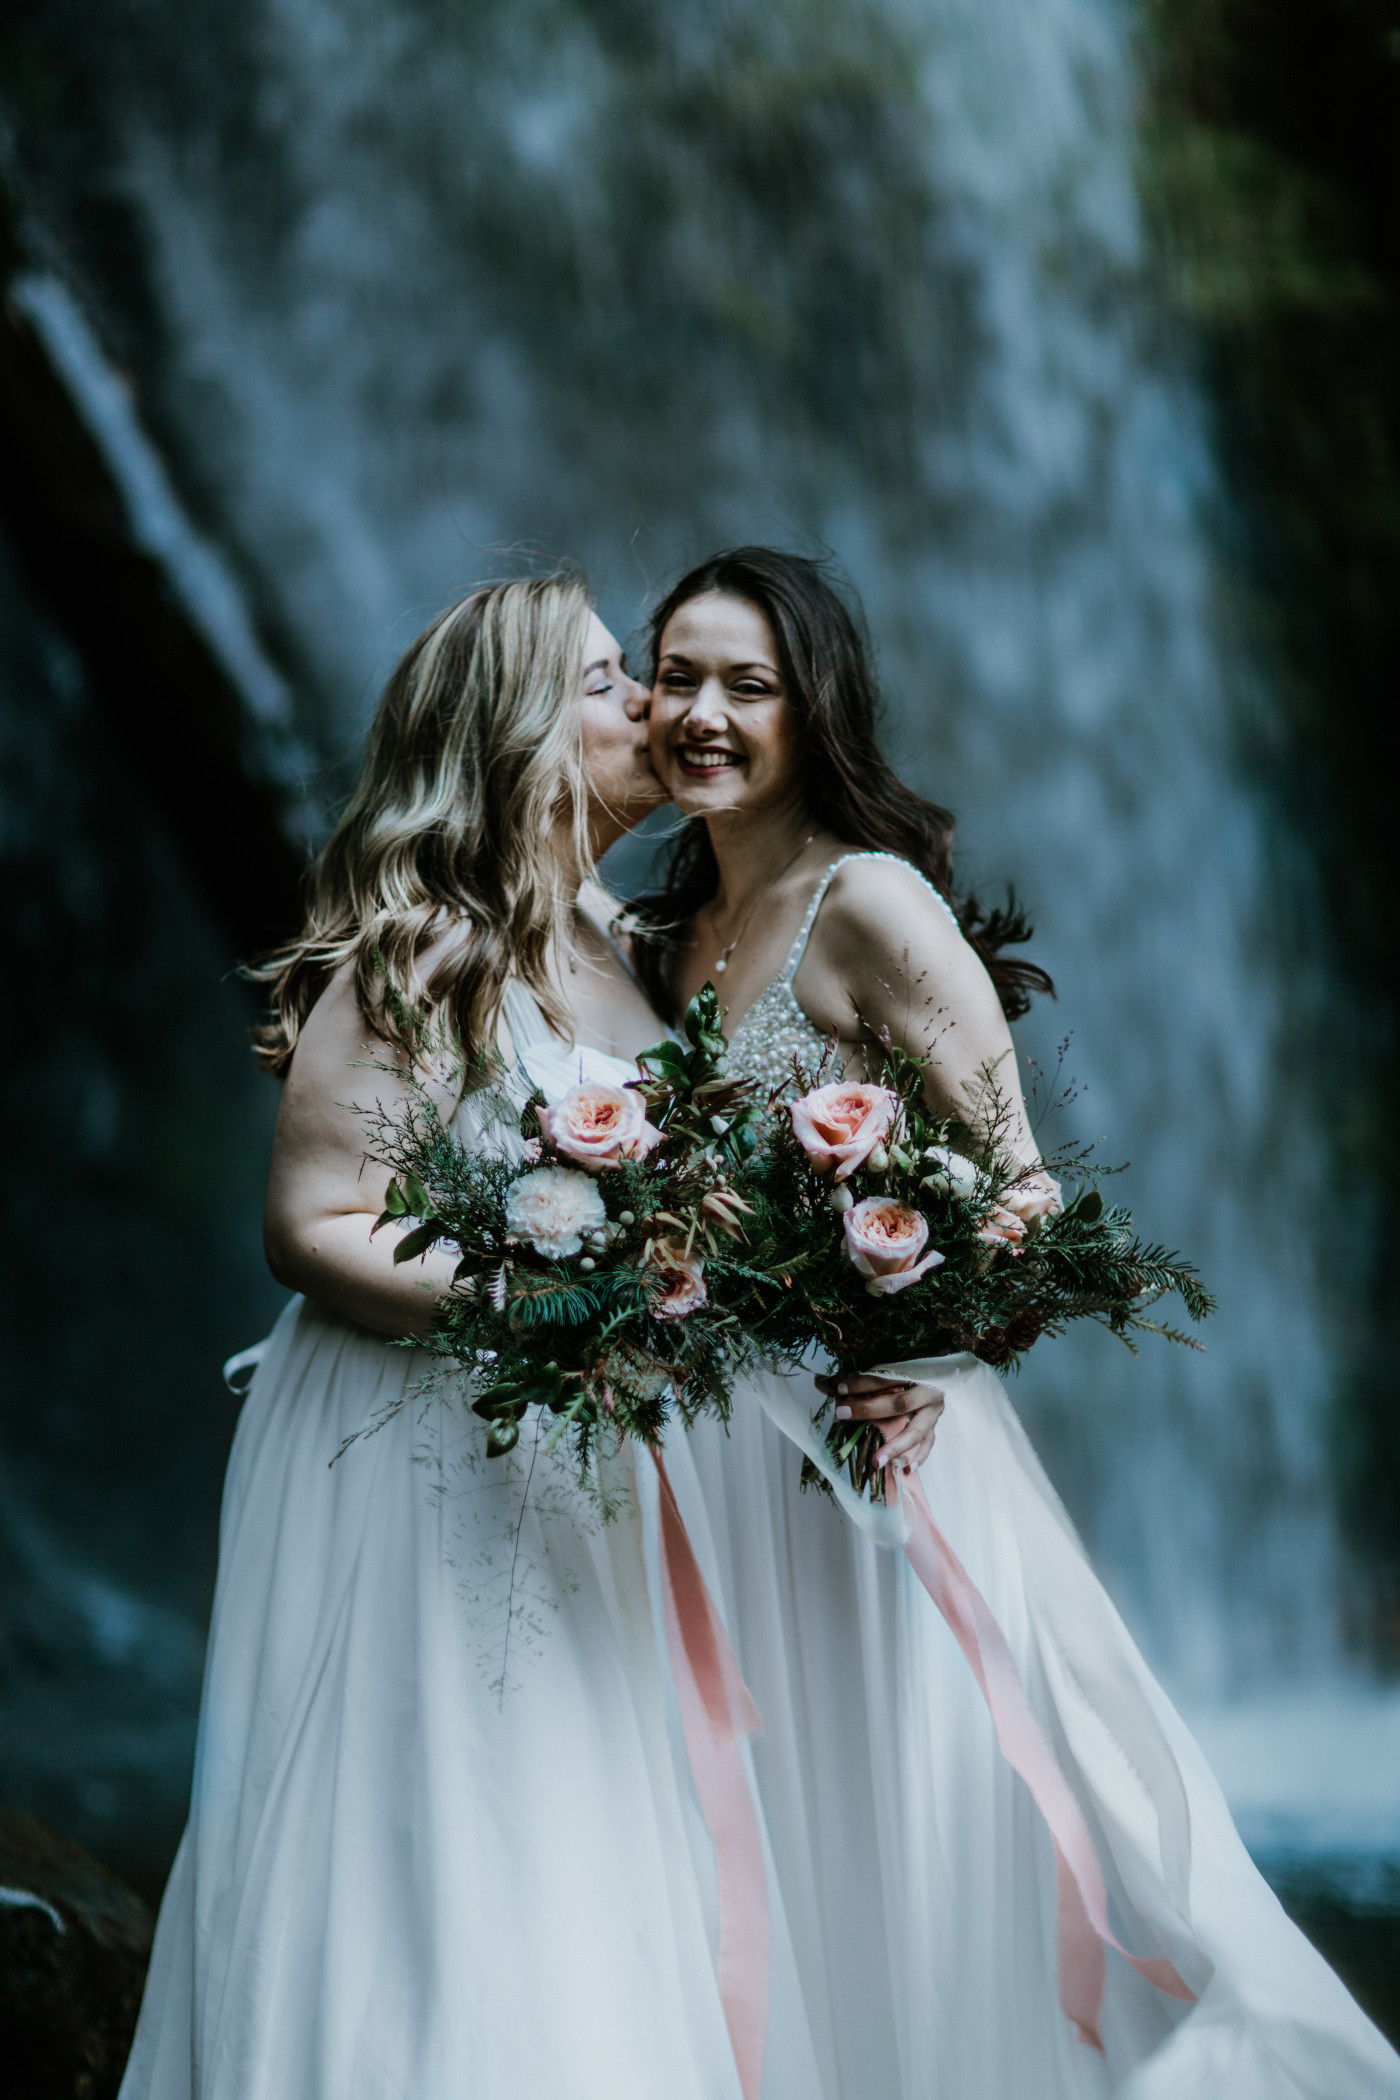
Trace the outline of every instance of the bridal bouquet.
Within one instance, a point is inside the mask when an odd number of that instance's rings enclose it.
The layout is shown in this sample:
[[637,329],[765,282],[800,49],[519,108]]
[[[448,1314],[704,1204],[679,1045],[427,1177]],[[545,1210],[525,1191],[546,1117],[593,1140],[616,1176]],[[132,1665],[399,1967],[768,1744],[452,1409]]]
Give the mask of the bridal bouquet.
[[713,1289],[713,1265],[721,1248],[739,1243],[751,1208],[736,1183],[757,1145],[757,1089],[727,1077],[719,1009],[712,990],[691,1004],[682,1042],[661,1042],[640,1060],[641,1081],[621,1087],[583,1081],[552,1102],[537,1091],[519,1117],[524,1156],[462,1147],[421,1092],[399,1119],[370,1115],[371,1150],[394,1173],[377,1227],[408,1226],[394,1248],[395,1263],[408,1262],[441,1244],[458,1252],[454,1281],[429,1342],[450,1377],[467,1374],[473,1410],[489,1424],[486,1451],[497,1458],[513,1450],[530,1407],[548,1409],[586,1481],[600,1432],[659,1444],[673,1414],[689,1425],[703,1408],[727,1417],[735,1367],[755,1354],[723,1292]]
[[[1010,1108],[989,1072],[963,1118],[937,1118],[926,1108],[923,1064],[893,1047],[884,1049],[879,1083],[863,1084],[795,1070],[799,1096],[779,1108],[739,1181],[748,1206],[746,1265],[729,1270],[727,1304],[764,1358],[795,1368],[817,1341],[848,1372],[908,1358],[970,1352],[992,1367],[1014,1367],[1036,1341],[1084,1318],[1103,1323],[1132,1349],[1135,1330],[1198,1347],[1183,1331],[1147,1316],[1151,1303],[1175,1291],[1192,1321],[1207,1317],[1214,1303],[1189,1263],[1136,1237],[1128,1211],[1105,1205],[1090,1151],[1080,1148],[1029,1170],[1009,1145]],[[833,1423],[826,1430],[827,1453],[861,1491],[884,1492],[876,1461],[883,1440],[874,1424]],[[1077,1175],[1078,1189],[1066,1204],[1051,1169]],[[808,1459],[803,1472],[809,1484],[825,1484]]]
[[[887,1046],[878,1083],[857,1083],[794,1067],[795,1098],[728,1075],[718,996],[708,984],[686,1012],[683,1040],[660,1043],[639,1058],[640,1080],[621,1087],[582,1082],[551,1102],[537,1092],[520,1115],[523,1158],[463,1148],[422,1095],[401,1118],[370,1117],[373,1153],[394,1172],[379,1225],[402,1229],[393,1258],[406,1263],[439,1244],[458,1252],[455,1276],[430,1340],[448,1379],[466,1376],[473,1410],[488,1423],[487,1454],[510,1453],[532,1405],[548,1411],[587,1480],[600,1436],[634,1436],[658,1448],[674,1415],[687,1427],[705,1410],[727,1419],[736,1372],[755,1363],[796,1370],[816,1346],[849,1372],[910,1357],[969,1351],[994,1367],[1012,1367],[1036,1341],[1084,1318],[1099,1321],[1131,1346],[1135,1330],[1191,1345],[1189,1336],[1146,1315],[1155,1300],[1175,1291],[1194,1321],[1212,1311],[1212,1300],[1187,1262],[1136,1237],[1127,1211],[1105,1205],[1090,1154],[1076,1150],[1029,1172],[1008,1146],[1009,1107],[988,1074],[964,1118],[936,1118],[926,1107],[921,1062]],[[877,1427],[829,1423],[827,1451],[861,1492],[882,1493]],[[1050,1170],[1078,1177],[1073,1199],[1064,1204]]]

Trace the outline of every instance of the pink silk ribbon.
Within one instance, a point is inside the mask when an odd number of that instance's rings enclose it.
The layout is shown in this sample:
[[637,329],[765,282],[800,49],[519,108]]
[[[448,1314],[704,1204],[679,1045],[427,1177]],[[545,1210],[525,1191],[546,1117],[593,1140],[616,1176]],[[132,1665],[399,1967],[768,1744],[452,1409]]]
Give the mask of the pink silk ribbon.
[[695,1789],[715,1851],[719,1917],[719,1990],[745,2100],[759,2100],[767,2033],[770,1969],[770,1911],[762,1841],[741,1748],[742,1738],[762,1725],[697,1560],[658,1448],[652,1449],[659,1481],[660,1561],[668,1643]]
[[[903,1550],[959,1644],[986,1700],[1003,1756],[1026,1784],[1053,1840],[1057,1872],[1060,2004],[1083,2041],[1103,2053],[1100,2018],[1105,1978],[1105,1946],[1113,1946],[1140,1975],[1166,1994],[1193,2004],[1196,1997],[1166,1958],[1136,1958],[1123,1948],[1110,1929],[1103,1875],[1085,1819],[1028,1701],[1006,1639],[986,1602],[935,1523],[917,1469],[903,1478],[910,1534]],[[886,1472],[886,1500],[893,1503],[899,1494],[892,1464]],[[887,1438],[903,1425],[894,1422],[881,1425]]]

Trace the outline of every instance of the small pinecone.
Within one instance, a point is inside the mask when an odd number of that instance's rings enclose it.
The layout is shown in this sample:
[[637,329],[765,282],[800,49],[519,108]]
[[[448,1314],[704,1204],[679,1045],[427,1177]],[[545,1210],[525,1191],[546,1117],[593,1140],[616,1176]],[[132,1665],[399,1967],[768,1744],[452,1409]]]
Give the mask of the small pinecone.
[[1043,1329],[1043,1321],[1040,1315],[1027,1308],[1015,1313],[1008,1323],[1005,1331],[1007,1340],[1013,1352],[1022,1352],[1033,1346]]
[[983,1330],[975,1346],[975,1353],[980,1360],[994,1367],[1004,1364],[1012,1353],[1012,1345],[1005,1329],[995,1325]]

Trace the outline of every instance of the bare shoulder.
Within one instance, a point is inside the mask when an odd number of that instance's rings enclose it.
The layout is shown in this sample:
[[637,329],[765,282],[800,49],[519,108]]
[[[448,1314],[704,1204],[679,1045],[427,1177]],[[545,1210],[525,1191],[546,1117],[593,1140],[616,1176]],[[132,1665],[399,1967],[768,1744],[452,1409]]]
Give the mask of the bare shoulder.
[[413,973],[420,992],[430,984],[436,971],[460,950],[469,939],[472,929],[472,921],[462,914],[447,921],[417,957]]
[[[291,1069],[304,1077],[325,1062],[343,1073],[348,1064],[363,1062],[401,1066],[405,1059],[375,1032],[361,1006],[356,981],[354,957],[340,964],[328,980],[302,1027]],[[464,918],[447,925],[418,955],[413,972],[415,993],[421,998],[437,970],[467,938],[471,927]]]
[[818,922],[824,945],[835,951],[876,953],[887,956],[912,946],[925,958],[953,958],[967,947],[949,909],[911,865],[892,859],[858,858],[846,862],[835,874]]
[[[353,962],[347,962],[332,975],[303,1026],[286,1078],[279,1117],[279,1149],[290,1156],[313,1155],[324,1161],[340,1155],[361,1163],[365,1140],[362,1114],[382,1110],[393,1114],[409,1096],[407,1056],[376,1033],[361,1009],[356,988]],[[457,1070],[433,1065],[414,1068],[413,1089],[427,1095],[445,1121],[451,1117],[461,1093],[462,1077]]]
[[300,1093],[330,1081],[344,1087],[348,1074],[368,1064],[390,1061],[389,1046],[376,1035],[362,1011],[357,994],[353,961],[346,961],[333,973],[306,1019],[298,1039],[288,1075],[288,1091]]

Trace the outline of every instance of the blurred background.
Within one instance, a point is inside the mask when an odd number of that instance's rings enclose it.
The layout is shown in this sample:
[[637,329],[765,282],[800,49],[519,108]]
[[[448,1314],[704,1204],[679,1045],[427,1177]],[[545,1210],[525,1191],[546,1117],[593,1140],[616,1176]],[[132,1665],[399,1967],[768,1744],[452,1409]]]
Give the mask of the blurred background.
[[1400,15],[1378,0],[315,0],[10,0],[0,32],[0,750],[7,1015],[0,1346],[0,1803],[37,1814],[157,1898],[184,1815],[223,1467],[236,1412],[219,1364],[267,1329],[280,1300],[261,1263],[258,1209],[277,1092],[246,1055],[251,1001],[231,970],[294,923],[298,872],[344,790],[379,683],[426,617],[466,585],[560,555],[583,562],[609,625],[630,635],[681,565],[739,538],[832,553],[864,603],[884,676],[889,746],[909,779],[959,812],[963,884],[1018,886],[1061,994],[1019,1029],[1023,1056],[1081,1085],[1055,1135],[1103,1136],[1146,1227],[1197,1259],[1222,1302],[1203,1357],[1157,1349],[1136,1362],[1100,1333],[1035,1354],[1013,1395],[1130,1623],[1214,1757],[1250,1845],[1286,1900],[1392,2029],[1400,1922],[1400,1422],[1392,1376],[1397,950],[1394,712],[1400,605]]

